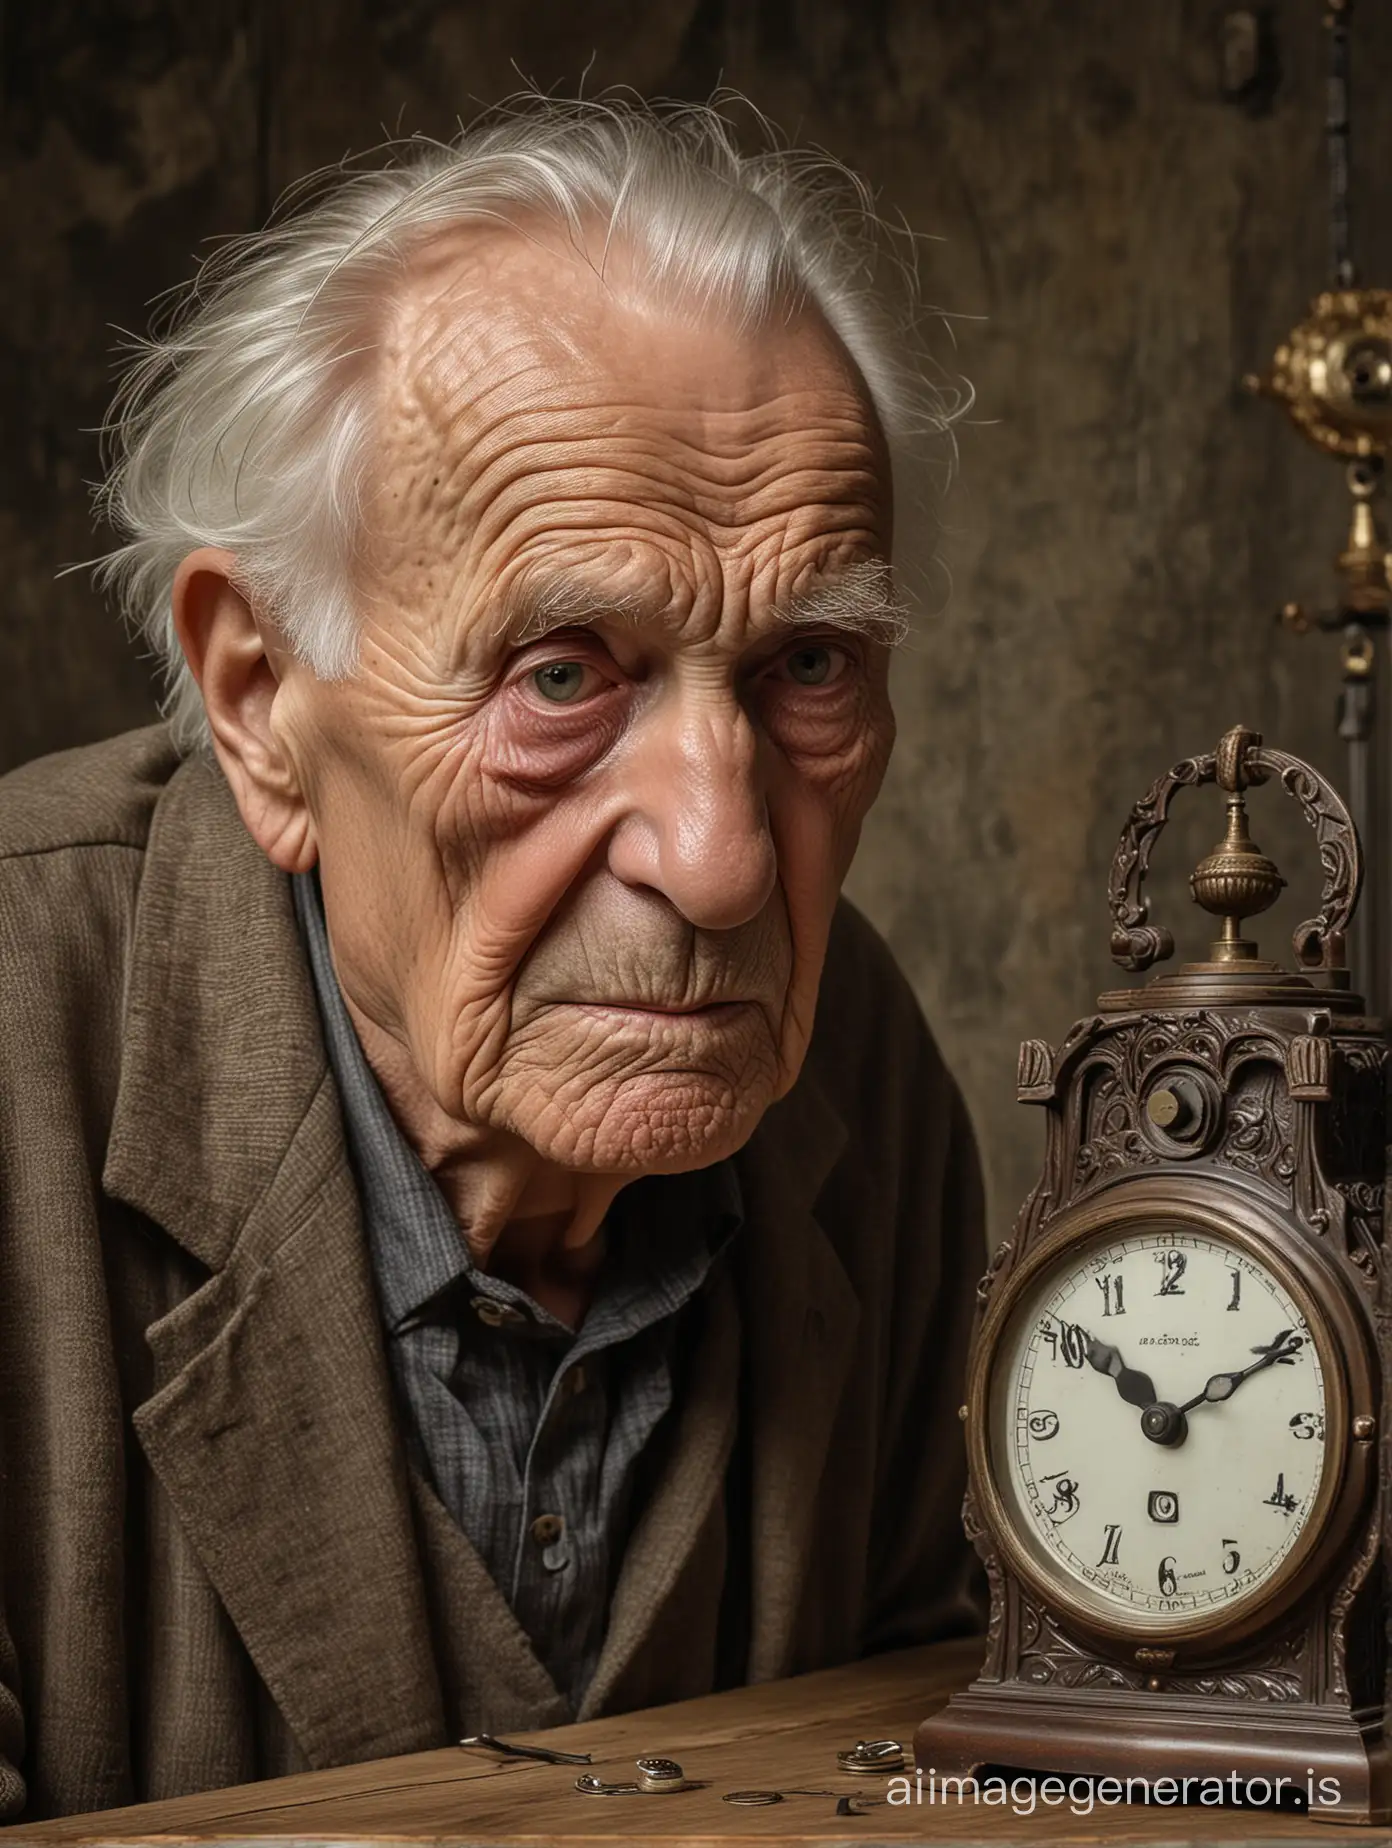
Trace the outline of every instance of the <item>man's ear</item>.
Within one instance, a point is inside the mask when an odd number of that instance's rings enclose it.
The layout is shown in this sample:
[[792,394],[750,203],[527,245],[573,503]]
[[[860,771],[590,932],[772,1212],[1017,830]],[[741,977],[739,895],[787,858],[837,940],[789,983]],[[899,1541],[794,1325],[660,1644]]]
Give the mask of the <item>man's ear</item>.
[[201,690],[216,754],[249,832],[276,866],[287,872],[307,871],[318,857],[313,826],[294,764],[272,722],[272,707],[280,681],[269,640],[249,602],[234,582],[235,555],[221,548],[202,547],[186,556],[176,572],[172,594],[173,623],[186,660]]

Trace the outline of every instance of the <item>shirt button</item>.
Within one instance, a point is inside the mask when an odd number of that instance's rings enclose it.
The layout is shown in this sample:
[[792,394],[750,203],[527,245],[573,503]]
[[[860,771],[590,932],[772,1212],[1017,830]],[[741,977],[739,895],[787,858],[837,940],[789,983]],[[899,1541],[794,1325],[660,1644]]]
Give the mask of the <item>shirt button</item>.
[[526,1320],[524,1313],[514,1305],[484,1296],[478,1296],[471,1300],[471,1307],[481,1322],[492,1328],[518,1325]]
[[532,1522],[530,1531],[533,1539],[539,1546],[546,1547],[553,1545],[562,1537],[565,1525],[563,1517],[553,1513],[546,1513],[539,1516]]

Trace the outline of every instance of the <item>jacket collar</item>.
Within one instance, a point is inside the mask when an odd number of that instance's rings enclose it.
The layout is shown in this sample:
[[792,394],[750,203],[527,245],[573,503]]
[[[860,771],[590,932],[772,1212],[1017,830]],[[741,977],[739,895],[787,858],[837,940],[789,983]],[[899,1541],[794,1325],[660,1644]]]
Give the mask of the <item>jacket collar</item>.
[[[333,1084],[286,881],[248,836],[220,771],[194,758],[178,767],[155,808],[134,927],[120,1079],[103,1186],[160,1226],[213,1275],[147,1334],[157,1362],[155,1393],[134,1415],[136,1431],[261,1674],[314,1767],[438,1744],[444,1721],[372,1277]],[[858,1302],[812,1206],[846,1139],[845,1125],[809,1070],[737,1157],[748,1216],[737,1264],[752,1443],[752,1680],[787,1672],[795,1662],[795,1635],[813,1508],[858,1323]],[[626,1681],[719,1486],[732,1430],[736,1368],[724,1366],[728,1392],[685,1426],[661,1496],[683,1519],[647,1521],[624,1568],[624,1621],[601,1677],[614,1690]]]
[[326,1062],[308,974],[296,933],[288,883],[249,837],[219,769],[200,757],[179,764],[154,809],[134,923],[119,1084],[103,1179],[104,1188],[153,1220],[210,1270],[222,1269],[258,1202],[263,1202],[325,1078]]

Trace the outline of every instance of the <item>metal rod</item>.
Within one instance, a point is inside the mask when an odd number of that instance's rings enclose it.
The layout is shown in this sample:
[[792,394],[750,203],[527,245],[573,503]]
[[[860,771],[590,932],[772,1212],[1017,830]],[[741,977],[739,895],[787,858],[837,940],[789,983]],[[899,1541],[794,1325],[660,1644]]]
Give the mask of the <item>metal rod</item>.
[[[1339,697],[1339,734],[1347,746],[1346,790],[1350,815],[1361,841],[1366,844],[1374,838],[1375,766],[1373,762],[1375,742],[1372,720],[1373,688],[1369,681],[1346,678]],[[1363,894],[1352,924],[1349,959],[1354,985],[1364,994],[1371,1010],[1377,1011],[1382,980],[1380,963],[1378,917],[1380,895],[1376,873],[1365,881]]]
[[1392,706],[1392,654],[1389,650],[1389,630],[1383,629],[1378,636],[1373,674],[1370,687],[1373,710],[1371,716],[1369,754],[1371,798],[1367,832],[1363,838],[1365,875],[1365,901],[1371,905],[1369,924],[1369,1013],[1386,1018],[1392,1002],[1392,854],[1387,851],[1387,831],[1392,822],[1392,743],[1389,739],[1387,715]]
[[1352,288],[1356,274],[1350,251],[1349,196],[1350,151],[1349,32],[1352,0],[1327,0],[1324,22],[1330,38],[1326,96],[1326,145],[1328,166],[1330,262],[1335,287]]

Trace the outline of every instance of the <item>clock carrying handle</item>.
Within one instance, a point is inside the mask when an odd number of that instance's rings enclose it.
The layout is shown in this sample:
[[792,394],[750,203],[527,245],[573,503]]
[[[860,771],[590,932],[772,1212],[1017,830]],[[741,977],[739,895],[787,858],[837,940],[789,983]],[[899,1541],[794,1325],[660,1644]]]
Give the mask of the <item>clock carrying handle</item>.
[[1361,890],[1363,868],[1357,833],[1346,807],[1332,787],[1307,763],[1286,753],[1262,747],[1260,734],[1237,727],[1225,735],[1216,752],[1183,760],[1159,777],[1130,813],[1113,858],[1108,890],[1113,929],[1110,944],[1113,960],[1128,972],[1139,973],[1174,953],[1172,932],[1149,922],[1149,901],[1142,892],[1152,850],[1168,819],[1171,802],[1179,789],[1216,783],[1232,794],[1276,777],[1299,804],[1316,837],[1324,879],[1319,915],[1300,923],[1291,939],[1298,964],[1306,970],[1343,968],[1346,933]]

